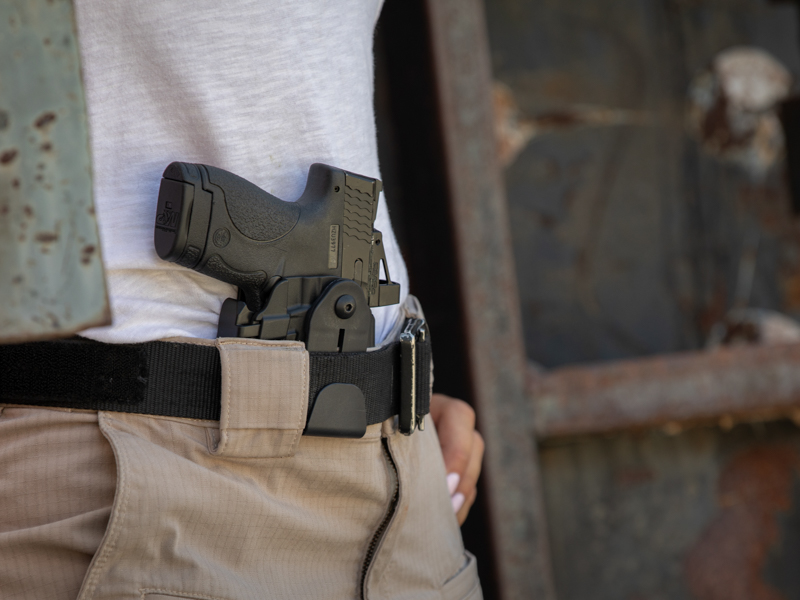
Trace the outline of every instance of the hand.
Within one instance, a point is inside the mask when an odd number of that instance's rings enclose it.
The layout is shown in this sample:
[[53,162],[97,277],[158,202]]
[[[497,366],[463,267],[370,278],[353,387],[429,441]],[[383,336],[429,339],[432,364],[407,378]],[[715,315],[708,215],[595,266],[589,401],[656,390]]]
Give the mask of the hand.
[[482,436],[475,429],[475,411],[464,401],[441,394],[431,394],[430,413],[437,430],[447,472],[447,483],[451,496],[451,500],[459,525],[463,524],[477,495],[476,485],[480,474],[485,445]]

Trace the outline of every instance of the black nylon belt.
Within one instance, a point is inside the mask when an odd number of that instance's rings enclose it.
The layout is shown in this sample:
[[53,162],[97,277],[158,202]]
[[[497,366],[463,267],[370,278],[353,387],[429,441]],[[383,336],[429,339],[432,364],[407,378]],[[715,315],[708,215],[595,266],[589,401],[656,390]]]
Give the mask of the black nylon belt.
[[[65,340],[0,346],[0,402],[27,405],[123,412],[198,419],[220,420],[221,358],[216,347],[159,341],[137,344],[106,344],[80,338]],[[355,384],[365,395],[367,425],[379,423],[399,413],[401,390],[400,342],[394,342],[376,351],[351,353],[310,353],[309,403],[313,404],[318,392],[331,383]],[[429,412],[430,394],[430,341],[417,342],[416,414],[421,417]]]

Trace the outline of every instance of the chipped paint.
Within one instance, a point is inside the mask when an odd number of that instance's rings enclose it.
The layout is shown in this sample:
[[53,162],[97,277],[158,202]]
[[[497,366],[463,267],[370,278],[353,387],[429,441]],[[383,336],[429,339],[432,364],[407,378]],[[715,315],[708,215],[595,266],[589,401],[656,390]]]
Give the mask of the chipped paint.
[[780,591],[764,580],[763,574],[770,552],[780,540],[779,516],[792,508],[792,490],[796,476],[800,468],[800,457],[795,448],[788,445],[758,445],[736,456],[724,468],[718,480],[717,498],[720,511],[686,555],[685,562],[685,576],[688,587],[696,600],[781,600],[786,598]]
[[777,104],[788,96],[792,85],[792,76],[780,62],[765,51],[756,47],[738,46],[719,53],[708,68],[695,77],[689,89],[688,128],[705,151],[727,162],[739,165],[756,181],[761,181],[783,155],[785,145],[781,126],[776,109]]
[[800,343],[800,323],[793,319],[779,312],[765,309],[754,308],[733,309],[712,329],[707,346],[713,348],[723,345],[752,344],[762,344],[766,345]]
[[[0,63],[0,198],[0,343],[68,336],[89,326],[110,323],[102,262],[91,258],[99,256],[99,242],[92,201],[91,161],[72,3],[41,0],[8,0],[0,4],[0,54],[8,59]],[[61,45],[46,40],[64,40]]]
[[496,81],[492,84],[495,134],[498,157],[503,167],[508,167],[534,137],[554,132],[583,127],[606,127],[628,125],[648,126],[654,122],[648,112],[582,104],[568,105],[556,111],[550,111],[531,116],[523,115],[514,97],[513,90],[503,83]]

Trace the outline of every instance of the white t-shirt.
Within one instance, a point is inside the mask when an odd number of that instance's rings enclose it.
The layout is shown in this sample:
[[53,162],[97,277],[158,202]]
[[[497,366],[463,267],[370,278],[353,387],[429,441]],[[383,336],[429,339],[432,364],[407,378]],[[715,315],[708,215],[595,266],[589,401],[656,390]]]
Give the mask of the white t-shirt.
[[[319,162],[380,179],[373,102],[373,31],[383,0],[238,0],[229,3],[218,0],[75,0],[92,149],[95,202],[113,317],[113,326],[87,330],[81,335],[105,342],[126,343],[176,336],[215,338],[220,307],[226,297],[235,297],[235,287],[158,258],[153,247],[153,228],[161,173],[172,160],[208,164],[233,172],[284,200],[293,201],[303,193],[310,164]],[[386,205],[382,197],[374,227],[382,232],[391,278],[401,284],[401,304],[409,290],[406,269],[393,234]],[[377,342],[389,332],[400,307],[374,308]]]

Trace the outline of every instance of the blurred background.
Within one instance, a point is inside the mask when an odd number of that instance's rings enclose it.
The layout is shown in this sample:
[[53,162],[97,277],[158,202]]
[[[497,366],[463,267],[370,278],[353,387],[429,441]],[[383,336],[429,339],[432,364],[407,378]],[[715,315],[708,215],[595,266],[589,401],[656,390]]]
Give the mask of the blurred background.
[[800,48],[798,3],[757,0],[482,0],[386,0],[376,39],[378,130],[386,195],[411,273],[412,291],[420,297],[431,323],[436,357],[435,390],[468,399],[475,406],[488,449],[480,500],[464,527],[466,546],[479,557],[485,596],[492,598],[624,599],[800,599],[800,326]]

